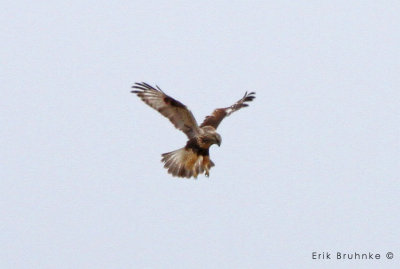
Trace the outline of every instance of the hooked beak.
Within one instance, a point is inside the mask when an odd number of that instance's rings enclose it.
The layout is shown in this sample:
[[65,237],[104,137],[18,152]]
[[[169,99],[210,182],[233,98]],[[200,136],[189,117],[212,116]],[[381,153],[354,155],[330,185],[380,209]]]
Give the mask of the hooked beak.
[[220,137],[216,137],[216,143],[220,148],[220,146],[222,142]]

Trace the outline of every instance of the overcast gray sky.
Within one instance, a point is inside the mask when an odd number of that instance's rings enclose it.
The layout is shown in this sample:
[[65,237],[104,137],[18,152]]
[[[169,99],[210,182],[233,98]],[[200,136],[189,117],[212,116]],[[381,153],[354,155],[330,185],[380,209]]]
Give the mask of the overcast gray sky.
[[[1,64],[0,129],[0,268],[340,268],[400,268],[399,106],[400,68],[400,1],[203,1],[199,3],[179,1],[98,1],[5,1],[0,10],[0,60]],[[186,143],[186,137],[161,116],[130,93],[131,84],[141,81],[159,85],[165,92],[186,104],[200,121],[215,108],[231,105],[247,91],[257,91],[257,97],[250,106],[225,119],[218,130],[224,140],[220,148],[212,146],[210,153],[215,164],[208,179],[201,175],[197,181],[172,178],[163,167],[160,154],[180,148]],[[311,260],[312,251],[372,252],[384,255],[380,261]],[[389,250],[395,254],[393,261],[383,257]]]

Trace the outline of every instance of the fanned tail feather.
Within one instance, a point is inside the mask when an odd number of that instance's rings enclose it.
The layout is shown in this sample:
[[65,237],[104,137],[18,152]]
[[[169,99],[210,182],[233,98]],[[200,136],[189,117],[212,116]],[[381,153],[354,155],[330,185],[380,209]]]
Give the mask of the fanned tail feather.
[[190,178],[191,177],[197,178],[198,175],[204,172],[206,176],[209,176],[209,171],[211,167],[216,165],[210,160],[209,156],[200,155],[196,153],[191,149],[182,148],[177,150],[167,153],[162,154],[162,159],[161,161],[165,163],[164,168],[168,169],[168,173],[172,174],[173,176]]

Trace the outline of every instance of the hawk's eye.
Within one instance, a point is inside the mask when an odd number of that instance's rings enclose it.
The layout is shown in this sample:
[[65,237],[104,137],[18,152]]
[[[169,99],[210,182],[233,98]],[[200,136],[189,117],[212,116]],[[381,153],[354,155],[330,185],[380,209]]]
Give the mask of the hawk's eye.
[[201,139],[202,143],[209,143],[212,141],[208,138],[205,137]]

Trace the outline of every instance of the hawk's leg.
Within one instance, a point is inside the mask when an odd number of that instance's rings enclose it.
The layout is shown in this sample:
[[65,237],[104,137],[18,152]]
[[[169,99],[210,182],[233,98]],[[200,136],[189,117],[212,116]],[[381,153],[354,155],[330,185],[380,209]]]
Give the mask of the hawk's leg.
[[207,164],[205,167],[205,176],[208,177],[209,177],[209,168]]

